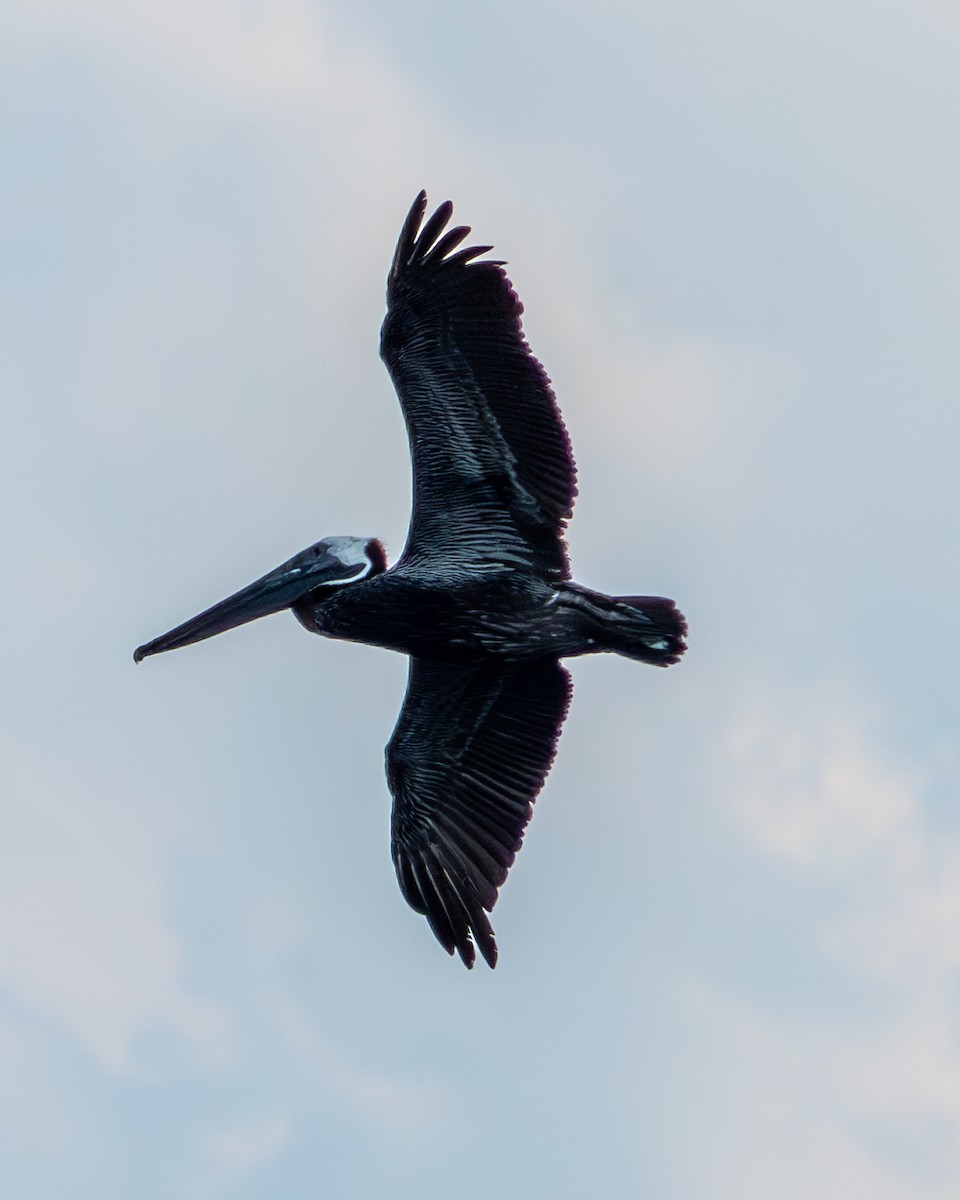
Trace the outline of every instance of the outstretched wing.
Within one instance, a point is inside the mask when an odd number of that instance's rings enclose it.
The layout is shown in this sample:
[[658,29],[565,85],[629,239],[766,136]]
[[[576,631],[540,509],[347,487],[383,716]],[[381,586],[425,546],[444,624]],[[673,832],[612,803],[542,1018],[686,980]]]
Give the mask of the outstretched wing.
[[499,261],[474,261],[491,246],[457,248],[471,230],[461,225],[445,232],[453,207],[448,200],[421,226],[428,202],[422,191],[409,212],[400,236],[387,286],[388,311],[381,332],[381,353],[399,395],[408,430],[413,464],[413,501],[411,523],[403,559],[407,563],[473,565],[491,562],[531,566],[553,579],[569,576],[562,534],[576,494],[576,472],[570,444],[548,378],[525,342],[520,321],[522,306]]
[[459,666],[411,658],[407,691],[398,722],[386,751],[387,778],[394,798],[392,822],[392,854],[403,896],[416,911],[425,914],[436,937],[451,955],[455,948],[468,968],[474,964],[476,945],[491,968],[496,963],[497,948],[488,916],[517,853],[537,795],[550,768],[572,691],[570,675],[555,659],[508,665]]

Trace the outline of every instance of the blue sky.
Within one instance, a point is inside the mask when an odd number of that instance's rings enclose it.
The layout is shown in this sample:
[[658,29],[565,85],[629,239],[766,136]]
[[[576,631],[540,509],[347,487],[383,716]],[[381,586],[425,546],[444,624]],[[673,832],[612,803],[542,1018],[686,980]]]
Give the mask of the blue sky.
[[[0,17],[0,385],[7,425],[0,449],[6,592],[0,737],[0,1185],[19,1200],[418,1196],[581,1198],[947,1200],[960,1190],[960,842],[957,674],[960,240],[960,17],[945,3],[493,3],[467,12],[435,3],[12,1]],[[390,863],[382,752],[403,696],[405,662],[389,653],[310,638],[284,615],[134,668],[132,649],[326,534],[380,535],[397,556],[409,516],[409,472],[402,418],[376,351],[386,271],[404,212],[421,186],[509,260],[533,348],[551,373],[578,458],[581,492],[569,538],[576,577],[598,589],[675,595],[691,622],[690,654],[667,673],[608,658],[573,663],[576,693],[556,764],[494,918],[502,957],[495,973],[449,961],[399,895]]]

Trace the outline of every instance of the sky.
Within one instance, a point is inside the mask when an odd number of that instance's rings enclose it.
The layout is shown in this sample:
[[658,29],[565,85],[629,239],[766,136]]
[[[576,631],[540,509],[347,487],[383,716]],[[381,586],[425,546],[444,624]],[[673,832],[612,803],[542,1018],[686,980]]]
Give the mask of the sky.
[[[255,0],[8,0],[0,15],[0,370],[4,604],[0,750],[0,1190],[21,1200],[257,1200],[282,1196],[713,1200],[947,1200],[960,1193],[960,848],[958,467],[960,370],[960,16],[942,0],[524,3]],[[501,962],[467,973],[402,901],[393,874],[382,754],[404,694],[406,663],[387,652],[308,637],[287,613],[135,667],[131,651],[327,534],[379,535],[399,555],[409,514],[409,466],[402,418],[377,350],[387,268],[404,214],[421,186],[509,262],[531,345],[551,375],[578,458],[580,493],[568,540],[576,579],[607,592],[673,595],[691,622],[688,656],[666,673],[608,656],[574,661],[575,697],[552,772],[494,916]]]

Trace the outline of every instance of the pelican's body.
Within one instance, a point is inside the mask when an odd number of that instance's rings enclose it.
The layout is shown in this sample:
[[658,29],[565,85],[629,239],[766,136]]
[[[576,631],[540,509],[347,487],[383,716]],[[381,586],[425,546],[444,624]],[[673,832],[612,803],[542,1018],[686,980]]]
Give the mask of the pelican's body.
[[136,651],[136,660],[190,643],[287,607],[310,632],[380,646],[411,656],[407,695],[387,752],[387,776],[394,797],[392,851],[400,886],[410,905],[426,915],[438,940],[472,967],[476,945],[492,967],[498,954],[488,914],[520,845],[533,803],[551,765],[572,687],[560,658],[605,650],[666,667],[684,652],[685,621],[671,601],[653,596],[609,597],[572,583],[562,533],[576,494],[573,456],[549,382],[522,337],[519,303],[499,262],[474,261],[490,247],[457,248],[470,230],[460,227],[444,232],[453,209],[447,202],[425,224],[426,196],[420,193],[404,224],[389,278],[381,351],[405,412],[413,462],[413,509],[407,543],[399,561],[388,571],[383,546],[374,538],[335,537],[320,541],[235,595]]
[[663,602],[657,597],[637,597],[648,621],[601,595],[564,580],[556,587],[532,575],[526,577],[515,568],[478,578],[465,571],[458,577],[453,571],[443,587],[421,580],[401,562],[391,570],[328,595],[318,592],[290,607],[307,630],[330,637],[374,645],[415,656],[448,663],[521,662],[550,656],[562,658],[611,649],[664,666],[663,657],[678,654],[676,643],[650,616]]

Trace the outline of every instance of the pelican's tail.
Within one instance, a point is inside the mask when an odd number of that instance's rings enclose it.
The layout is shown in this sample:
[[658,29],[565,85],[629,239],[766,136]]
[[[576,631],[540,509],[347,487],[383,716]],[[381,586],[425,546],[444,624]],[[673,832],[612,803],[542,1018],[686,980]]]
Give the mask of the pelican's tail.
[[608,637],[609,649],[626,657],[664,667],[675,664],[686,650],[687,622],[672,599],[654,596],[618,596],[609,598],[613,608],[605,627]]
[[686,648],[686,620],[673,601],[660,596],[607,596],[568,580],[559,587],[559,610],[565,617],[563,628],[573,645],[558,651],[560,655],[601,653],[620,654],[640,662],[650,662],[657,667],[667,667],[678,661]]
[[655,596],[610,596],[587,589],[573,582],[563,584],[560,597],[564,608],[576,611],[576,635],[582,639],[581,647],[573,653],[604,651],[616,653],[633,659],[664,667],[676,663],[686,649],[687,623],[672,600]]

